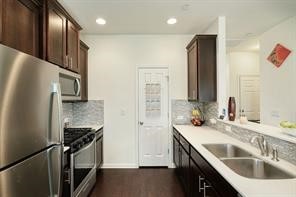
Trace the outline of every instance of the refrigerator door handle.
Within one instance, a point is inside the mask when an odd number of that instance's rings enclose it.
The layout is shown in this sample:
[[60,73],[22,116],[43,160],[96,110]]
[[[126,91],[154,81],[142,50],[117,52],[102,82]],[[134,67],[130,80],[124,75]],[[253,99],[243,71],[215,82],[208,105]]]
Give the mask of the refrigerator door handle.
[[[63,145],[57,145],[50,147],[48,150],[48,163],[49,181],[50,193],[52,197],[60,197],[62,196],[63,188],[63,149]],[[61,161],[60,162],[58,166],[55,166],[57,162],[52,158],[52,151],[53,151],[58,148],[60,148],[60,153],[59,151],[57,155],[60,157],[54,157]],[[58,183],[56,186],[56,181],[58,181]],[[57,174],[54,172],[58,171],[58,173]],[[56,178],[57,176],[58,180]]]
[[62,102],[61,91],[60,84],[56,82],[52,84],[52,93],[57,95],[58,111],[58,115],[59,136],[60,140],[59,138],[59,143],[63,143],[63,131],[62,116],[63,116],[62,113]]

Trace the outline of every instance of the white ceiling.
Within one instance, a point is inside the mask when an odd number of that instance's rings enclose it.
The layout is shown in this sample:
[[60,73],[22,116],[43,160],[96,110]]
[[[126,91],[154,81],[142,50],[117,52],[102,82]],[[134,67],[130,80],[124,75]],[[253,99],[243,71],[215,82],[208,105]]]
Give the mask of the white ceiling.
[[[240,40],[244,40],[259,35],[273,26],[290,17],[295,15],[296,11],[296,0],[58,0],[80,24],[84,28],[82,33],[91,34],[195,34],[200,33],[205,29],[219,16],[226,16],[227,26],[227,38],[230,44],[236,45]],[[173,16],[179,20],[176,25],[170,26],[166,24],[166,20]],[[107,20],[107,24],[103,26],[96,25],[95,21],[97,17],[102,17]]]

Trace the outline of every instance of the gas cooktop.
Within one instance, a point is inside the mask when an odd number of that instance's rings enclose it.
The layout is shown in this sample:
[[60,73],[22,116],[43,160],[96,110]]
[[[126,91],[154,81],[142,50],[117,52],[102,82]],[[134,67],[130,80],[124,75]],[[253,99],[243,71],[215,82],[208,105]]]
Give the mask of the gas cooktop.
[[64,131],[64,145],[70,147],[70,151],[71,153],[75,152],[79,150],[83,147],[90,143],[95,137],[95,132],[90,128],[65,128]]

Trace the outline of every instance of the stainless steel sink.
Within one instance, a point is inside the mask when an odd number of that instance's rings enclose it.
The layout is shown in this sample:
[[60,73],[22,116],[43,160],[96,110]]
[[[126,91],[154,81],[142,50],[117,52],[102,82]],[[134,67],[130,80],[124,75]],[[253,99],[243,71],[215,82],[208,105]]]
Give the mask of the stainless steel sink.
[[252,155],[252,154],[234,145],[230,144],[203,144],[204,147],[213,154],[217,157],[220,158],[225,158],[242,157],[251,157]]
[[220,160],[235,172],[240,175],[248,178],[259,179],[289,179],[296,178],[295,176],[276,167],[260,159],[254,158],[224,158]]

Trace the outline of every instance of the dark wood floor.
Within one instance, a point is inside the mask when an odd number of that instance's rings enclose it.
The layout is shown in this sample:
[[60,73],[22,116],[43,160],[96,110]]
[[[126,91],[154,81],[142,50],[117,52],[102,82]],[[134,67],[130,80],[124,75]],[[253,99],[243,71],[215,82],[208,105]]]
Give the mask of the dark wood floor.
[[142,168],[138,169],[103,169],[98,175],[96,184],[90,196],[91,197],[183,197],[185,196],[178,179],[174,173],[174,169],[158,168]]

